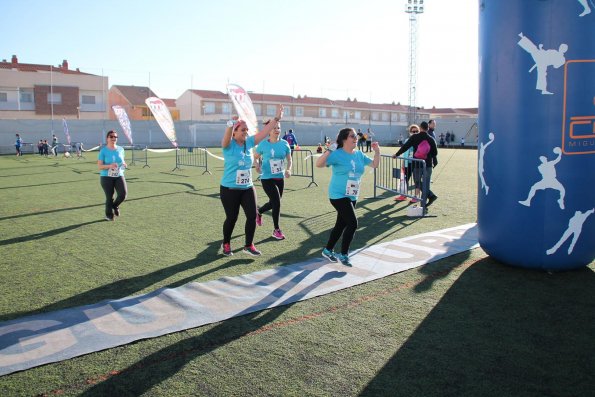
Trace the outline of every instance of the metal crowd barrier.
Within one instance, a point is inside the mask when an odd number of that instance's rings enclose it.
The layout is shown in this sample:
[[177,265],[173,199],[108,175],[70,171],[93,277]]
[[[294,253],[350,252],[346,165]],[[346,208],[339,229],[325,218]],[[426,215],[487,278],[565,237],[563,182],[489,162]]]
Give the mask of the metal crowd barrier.
[[[397,195],[402,195],[411,199],[416,199],[421,202],[423,196],[427,197],[428,193],[423,191],[428,188],[421,182],[426,178],[425,160],[401,157],[394,158],[388,155],[381,155],[379,166],[374,171],[374,196],[376,199],[378,189],[391,192]],[[421,203],[424,215],[425,213],[425,203]],[[419,183],[417,190],[416,183]]]
[[177,169],[181,170],[181,166],[192,166],[206,169],[203,174],[207,173],[212,174],[208,169],[208,156],[206,147],[179,147],[176,151],[176,163],[175,167],[172,171]]
[[137,161],[139,163],[144,163],[143,168],[147,167],[151,168],[148,164],[148,155],[147,146],[133,145],[134,146],[129,146],[125,148],[131,148],[132,150],[132,156],[131,165],[136,165]]
[[311,180],[307,187],[309,187],[312,185],[319,186],[314,180],[314,162],[313,151],[306,149],[301,149],[297,150],[293,150],[292,155],[292,170],[291,177],[303,177],[310,178]]

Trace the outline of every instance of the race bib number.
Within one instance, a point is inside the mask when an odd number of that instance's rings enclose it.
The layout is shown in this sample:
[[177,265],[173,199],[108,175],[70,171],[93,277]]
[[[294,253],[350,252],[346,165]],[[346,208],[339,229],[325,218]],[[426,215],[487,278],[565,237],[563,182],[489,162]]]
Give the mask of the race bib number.
[[349,196],[358,196],[359,190],[359,182],[355,180],[349,180],[347,181],[346,190],[346,195]]
[[270,159],[269,162],[272,175],[273,174],[275,174],[280,173],[284,171],[284,163],[283,159]]
[[113,169],[114,168],[109,168],[108,171],[108,177],[119,177],[120,175],[120,170],[119,168]]
[[238,170],[236,174],[236,184],[239,185],[247,185],[251,183],[251,170]]

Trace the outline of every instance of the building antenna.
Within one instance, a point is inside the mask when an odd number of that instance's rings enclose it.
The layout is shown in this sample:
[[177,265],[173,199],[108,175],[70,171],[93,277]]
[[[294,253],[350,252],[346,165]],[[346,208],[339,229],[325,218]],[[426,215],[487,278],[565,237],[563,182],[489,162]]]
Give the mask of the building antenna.
[[409,16],[409,100],[408,125],[416,123],[417,119],[416,94],[417,66],[416,60],[417,58],[417,15],[424,13],[424,0],[406,0],[405,11]]

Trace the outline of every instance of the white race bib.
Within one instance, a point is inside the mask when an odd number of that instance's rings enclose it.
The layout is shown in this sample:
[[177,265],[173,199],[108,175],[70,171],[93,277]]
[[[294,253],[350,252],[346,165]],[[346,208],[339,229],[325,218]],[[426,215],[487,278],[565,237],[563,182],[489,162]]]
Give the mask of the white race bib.
[[358,196],[359,190],[359,182],[356,180],[348,180],[346,186],[346,195],[349,196]]
[[270,159],[269,161],[271,172],[271,174],[275,174],[280,173],[284,171],[284,160],[282,159]]
[[109,168],[108,171],[108,177],[119,177],[120,175],[120,170],[119,168],[113,169],[114,168]]
[[236,184],[239,185],[249,185],[251,182],[251,170],[238,170],[236,174]]

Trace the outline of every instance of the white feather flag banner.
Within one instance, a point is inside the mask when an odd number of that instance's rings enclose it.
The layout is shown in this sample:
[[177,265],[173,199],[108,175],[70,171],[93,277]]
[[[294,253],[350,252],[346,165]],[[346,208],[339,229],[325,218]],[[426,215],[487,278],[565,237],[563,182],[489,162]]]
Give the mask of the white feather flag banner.
[[118,105],[113,105],[112,108],[127,139],[132,146],[133,144],[133,140],[132,135],[131,124],[128,116],[124,108]]
[[241,120],[245,121],[249,129],[248,134],[252,135],[256,134],[258,127],[258,123],[252,102],[247,92],[243,88],[236,84],[228,84],[227,87],[228,94]]
[[72,144],[71,143],[71,138],[69,133],[69,129],[65,118],[62,119],[63,123],[64,133],[66,137],[68,145]]
[[174,124],[169,110],[164,102],[160,98],[154,97],[148,97],[145,101],[159,125],[174,147],[178,147],[175,130]]

